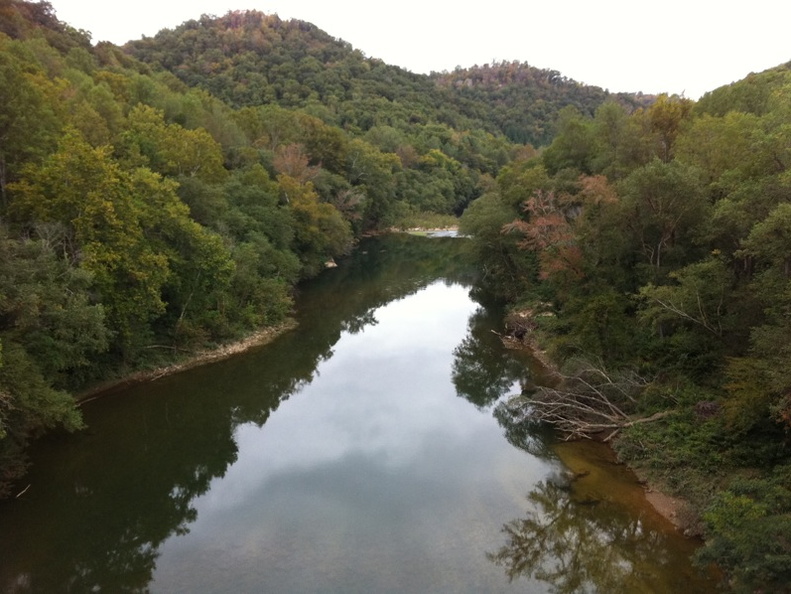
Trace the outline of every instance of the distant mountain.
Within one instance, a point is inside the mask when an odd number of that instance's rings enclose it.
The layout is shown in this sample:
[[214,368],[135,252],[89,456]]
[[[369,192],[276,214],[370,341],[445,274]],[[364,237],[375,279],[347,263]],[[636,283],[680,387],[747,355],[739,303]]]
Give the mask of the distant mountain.
[[614,95],[597,87],[580,84],[555,72],[517,63],[502,63],[425,76],[414,74],[374,58],[367,58],[361,51],[304,21],[282,19],[253,10],[188,21],[176,28],[160,31],[156,36],[128,43],[124,49],[140,61],[168,70],[188,85],[205,89],[235,107],[274,103],[287,108],[302,108],[330,123],[358,133],[380,125],[399,127],[406,123],[442,123],[461,130],[478,128],[508,137],[513,142],[547,145],[551,140],[558,111],[571,104],[585,114],[592,114],[602,102],[613,98],[631,109],[650,102],[652,97],[622,93]]
[[[141,61],[169,70],[189,86],[203,88],[234,107],[250,106],[274,103],[287,108],[306,108],[315,112],[330,123],[364,131],[375,125],[391,125],[404,121],[410,122],[442,121],[441,110],[447,98],[428,78],[365,56],[349,44],[333,37],[309,23],[297,20],[282,20],[277,16],[254,11],[229,13],[217,18],[204,16],[200,19],[188,21],[173,30],[164,29],[154,37],[128,43],[124,49]],[[460,113],[448,113],[444,119],[459,120]],[[465,127],[481,127],[482,122],[468,122]]]

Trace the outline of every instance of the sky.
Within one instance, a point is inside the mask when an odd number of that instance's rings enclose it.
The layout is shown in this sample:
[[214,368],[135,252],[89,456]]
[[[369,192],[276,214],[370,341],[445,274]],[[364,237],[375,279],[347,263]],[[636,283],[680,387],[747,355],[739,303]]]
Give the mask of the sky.
[[155,34],[162,28],[172,28],[204,14],[221,16],[230,10],[252,9],[311,22],[334,37],[342,39],[367,55],[420,74],[501,61],[521,61],[537,67],[556,70],[566,77],[615,92],[671,93],[697,100],[705,92],[791,60],[788,25],[791,20],[791,3],[781,0],[752,0],[748,2],[724,2],[720,0],[667,0],[637,3],[632,0],[465,0],[398,0],[385,3],[351,0],[50,0],[59,18],[73,26],[91,32],[93,41],[110,41],[117,44]]

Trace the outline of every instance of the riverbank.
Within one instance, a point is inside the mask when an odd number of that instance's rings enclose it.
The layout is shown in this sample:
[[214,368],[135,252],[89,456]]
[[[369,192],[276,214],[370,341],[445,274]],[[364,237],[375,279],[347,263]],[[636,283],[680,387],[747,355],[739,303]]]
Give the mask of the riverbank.
[[[624,465],[635,478],[635,482],[641,486],[645,502],[657,513],[674,526],[677,531],[685,536],[697,538],[701,536],[701,527],[699,515],[692,504],[684,498],[667,494],[662,486],[643,469],[637,468],[621,457],[611,441],[594,438],[588,441],[597,448],[605,447],[611,457],[611,462]],[[506,320],[506,333],[500,336],[506,348],[525,350],[536,363],[539,369],[533,371],[537,385],[556,386],[562,381],[562,375],[557,366],[540,346],[533,333],[535,326],[533,319],[536,314],[532,309],[511,313]]]
[[115,380],[104,382],[74,396],[79,406],[98,398],[103,397],[130,386],[155,380],[200,366],[220,361],[254,348],[267,344],[286,332],[294,329],[297,325],[296,320],[290,319],[283,323],[275,326],[264,328],[249,335],[242,339],[210,349],[199,351],[179,361],[166,366],[147,370],[140,370]]

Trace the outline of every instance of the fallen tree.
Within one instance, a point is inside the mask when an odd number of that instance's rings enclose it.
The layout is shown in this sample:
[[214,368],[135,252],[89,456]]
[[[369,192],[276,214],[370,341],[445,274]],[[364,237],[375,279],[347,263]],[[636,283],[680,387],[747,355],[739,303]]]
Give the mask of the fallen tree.
[[508,404],[509,408],[519,411],[525,421],[551,424],[568,439],[591,438],[597,437],[609,442],[621,429],[637,424],[656,421],[669,415],[669,411],[658,412],[648,416],[641,416],[636,413],[640,396],[651,383],[649,379],[643,377],[632,371],[623,371],[612,375],[602,365],[597,366],[585,361],[574,361],[569,374],[560,374],[556,385],[539,387],[528,394],[522,394],[511,399]]

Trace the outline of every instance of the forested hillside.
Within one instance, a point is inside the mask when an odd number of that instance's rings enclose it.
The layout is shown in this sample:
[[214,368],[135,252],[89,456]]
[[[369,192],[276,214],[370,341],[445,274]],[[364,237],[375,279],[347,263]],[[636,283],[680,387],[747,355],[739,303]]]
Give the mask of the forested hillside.
[[431,77],[439,87],[449,89],[448,100],[456,105],[460,112],[470,114],[470,109],[485,107],[480,116],[515,142],[543,146],[550,144],[555,132],[555,127],[560,110],[566,107],[573,107],[583,114],[592,116],[599,105],[609,100],[619,103],[629,111],[650,105],[656,97],[650,95],[622,93],[612,94],[596,86],[584,85],[566,77],[554,70],[536,68],[520,62],[502,62],[467,68],[457,68],[451,73],[433,73]]
[[491,283],[515,304],[515,330],[532,336],[562,368],[563,383],[525,396],[530,418],[551,422],[570,435],[611,438],[622,457],[672,492],[690,498],[702,515],[706,542],[699,561],[719,563],[738,592],[788,592],[791,581],[791,440],[791,93],[791,70],[787,64],[708,93],[698,102],[662,96],[648,108],[630,113],[615,102],[604,103],[591,118],[569,108],[562,113],[558,135],[538,158],[514,161],[501,170],[495,187],[473,203],[462,216],[462,230],[472,234]]
[[205,89],[235,107],[272,103],[291,108],[301,108],[328,123],[352,132],[378,137],[382,127],[393,128],[408,136],[426,136],[419,131],[429,125],[473,132],[477,130],[505,136],[513,142],[542,146],[551,141],[558,112],[570,105],[589,115],[609,97],[617,100],[630,109],[649,104],[654,97],[624,93],[613,95],[598,87],[580,84],[556,72],[519,63],[501,63],[421,76],[366,56],[360,51],[303,21],[287,21],[252,10],[189,21],[173,30],[163,30],[154,37],[131,42],[124,49],[141,61],[169,71],[190,86]]

